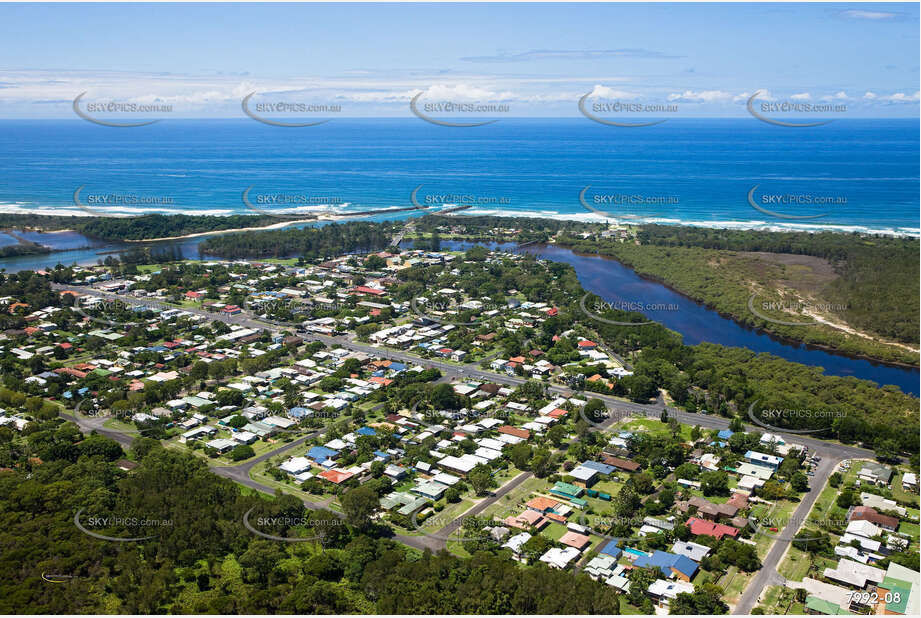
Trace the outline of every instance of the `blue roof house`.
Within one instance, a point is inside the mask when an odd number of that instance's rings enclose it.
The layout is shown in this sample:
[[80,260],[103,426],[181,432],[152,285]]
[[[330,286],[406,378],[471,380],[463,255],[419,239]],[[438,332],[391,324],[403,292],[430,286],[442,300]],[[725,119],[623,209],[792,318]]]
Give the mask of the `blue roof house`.
[[312,446],[307,454],[307,458],[314,460],[316,463],[321,464],[328,459],[334,459],[339,456],[339,451],[322,446]]
[[600,551],[600,553],[617,558],[621,555],[622,549],[617,546],[619,539],[613,539],[615,540],[608,541]]
[[659,569],[665,576],[669,577],[674,576],[685,581],[690,581],[698,571],[698,564],[686,556],[673,554],[659,550],[655,550],[652,555],[644,556],[640,556],[634,561],[634,566],[648,568],[654,567]]

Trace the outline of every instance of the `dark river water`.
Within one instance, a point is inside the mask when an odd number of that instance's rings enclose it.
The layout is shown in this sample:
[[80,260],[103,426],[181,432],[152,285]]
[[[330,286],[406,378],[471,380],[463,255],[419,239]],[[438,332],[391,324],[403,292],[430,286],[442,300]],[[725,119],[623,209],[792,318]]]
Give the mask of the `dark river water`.
[[[508,251],[526,251],[547,259],[572,265],[582,286],[608,303],[643,304],[642,314],[683,335],[684,344],[693,345],[708,342],[735,347],[744,347],[759,353],[767,352],[790,361],[823,368],[826,375],[849,376],[873,381],[880,385],[893,384],[904,392],[917,396],[919,392],[919,370],[890,366],[789,342],[741,325],[658,283],[645,279],[613,259],[580,255],[556,246],[536,245],[519,248],[513,243],[488,245]],[[10,272],[51,268],[58,264],[91,264],[136,244],[107,244],[88,247],[91,243],[78,233],[58,233],[30,234],[29,239],[61,250],[48,255],[15,257],[0,260],[0,267]],[[185,258],[200,259],[198,247],[202,237],[189,239],[150,244],[155,247],[180,247]],[[473,243],[442,241],[442,248],[456,250],[469,248]]]

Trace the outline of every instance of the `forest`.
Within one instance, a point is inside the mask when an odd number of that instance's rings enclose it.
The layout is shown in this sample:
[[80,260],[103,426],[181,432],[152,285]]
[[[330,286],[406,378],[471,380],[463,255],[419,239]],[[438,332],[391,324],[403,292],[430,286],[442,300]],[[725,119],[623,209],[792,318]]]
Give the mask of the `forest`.
[[[323,614],[371,613],[618,614],[618,594],[603,583],[540,565],[524,570],[507,557],[508,550],[482,550],[465,559],[446,554],[421,553],[391,541],[383,529],[330,512],[306,512],[299,500],[291,496],[259,496],[209,472],[206,463],[192,456],[162,448],[155,439],[137,438],[130,454],[140,465],[128,474],[112,464],[124,456],[118,444],[101,436],[82,436],[75,426],[53,417],[31,425],[22,440],[0,429],[0,448],[13,450],[16,464],[0,472],[0,613],[116,613],[131,614],[200,613],[249,614],[272,613]],[[164,522],[150,539],[138,542],[105,541],[83,534],[75,527],[74,514],[82,508],[85,523],[93,516]],[[271,531],[282,536],[319,536],[318,542],[283,543],[255,536],[242,525],[243,515],[251,510],[250,522],[258,517],[309,522],[310,528],[290,527]],[[115,526],[103,530],[115,538],[132,536],[132,528]]]

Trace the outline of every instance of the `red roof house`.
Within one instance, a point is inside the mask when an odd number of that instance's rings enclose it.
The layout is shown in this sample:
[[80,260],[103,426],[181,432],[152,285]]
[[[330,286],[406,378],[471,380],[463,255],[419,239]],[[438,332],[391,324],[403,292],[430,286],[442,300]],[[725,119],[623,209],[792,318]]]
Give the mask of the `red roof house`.
[[734,538],[738,535],[739,530],[733,527],[716,523],[706,520],[693,517],[687,520],[686,524],[689,528],[692,534],[710,536],[721,539],[725,536],[729,536]]

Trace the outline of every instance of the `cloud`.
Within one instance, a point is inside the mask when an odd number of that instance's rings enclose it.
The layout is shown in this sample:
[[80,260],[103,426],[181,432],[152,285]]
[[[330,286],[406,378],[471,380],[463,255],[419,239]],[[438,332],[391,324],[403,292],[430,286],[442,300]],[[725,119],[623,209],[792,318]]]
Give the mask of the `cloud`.
[[589,98],[622,99],[636,98],[638,94],[626,91],[617,90],[598,84],[597,83],[589,95]]
[[853,19],[877,21],[894,20],[902,18],[905,14],[897,12],[876,11],[852,9],[850,10],[846,10],[839,13],[840,16]]
[[615,58],[677,59],[685,56],[672,55],[657,51],[640,48],[624,48],[622,49],[600,50],[534,50],[518,53],[501,53],[493,55],[461,57],[462,61],[478,63],[504,63],[525,62],[545,60],[587,60]]
[[467,84],[457,84],[452,86],[448,85],[438,84],[430,87],[424,90],[417,90],[416,93],[423,92],[423,98],[433,100],[474,102],[493,101],[504,101],[513,100],[516,98],[514,94],[508,91],[502,92],[496,92],[488,89]]
[[862,98],[867,101],[889,104],[911,104],[921,102],[921,92],[917,91],[913,94],[909,94],[898,92],[887,95],[881,95],[868,90]]
[[832,95],[827,95],[822,97],[822,101],[845,101],[852,100],[852,97],[848,96],[845,91],[840,91]]
[[791,95],[791,100],[798,101],[806,101],[811,100],[811,95],[807,91],[803,93],[799,93]]
[[697,91],[687,90],[682,93],[673,93],[668,95],[668,101],[695,103],[710,103],[727,102],[733,99],[733,95],[727,92],[718,90],[713,90]]

